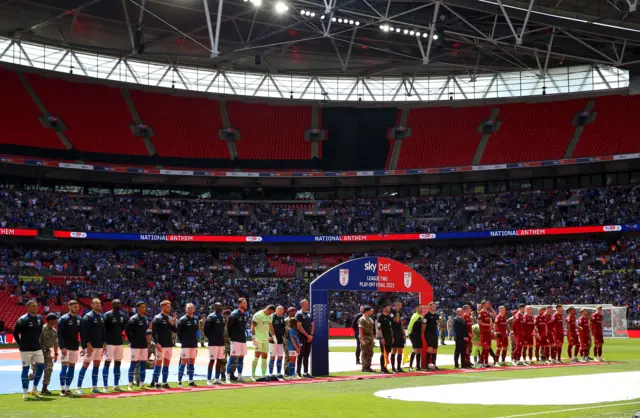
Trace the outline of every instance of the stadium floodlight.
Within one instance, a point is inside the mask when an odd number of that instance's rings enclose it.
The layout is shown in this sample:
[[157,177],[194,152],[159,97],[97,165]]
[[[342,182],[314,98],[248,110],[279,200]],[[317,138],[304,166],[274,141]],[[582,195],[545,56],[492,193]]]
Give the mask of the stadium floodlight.
[[422,36],[421,35],[421,33],[419,32],[415,32],[415,35],[418,37]]
[[424,33],[423,36],[425,38],[427,38],[428,37],[428,33]]
[[[279,14],[284,14],[288,9],[288,5],[283,1],[277,1],[275,4],[274,8],[276,13]],[[253,0],[255,1],[257,0]]]
[[337,20],[334,16],[332,19],[332,22],[336,22]]
[[414,36],[415,35],[415,31],[411,31],[410,30],[409,35]]
[[404,33],[405,35],[409,33],[410,32],[406,29],[404,29],[403,31],[403,35]]
[[354,21],[353,20],[349,20],[349,24],[353,25],[354,23]]
[[401,32],[401,29],[400,28],[396,28],[396,32],[399,33]]
[[251,3],[256,7],[260,7],[262,4],[262,0],[250,0]]
[[311,12],[310,15],[312,18],[316,16],[317,15],[313,12]]
[[434,33],[433,38],[433,40],[437,40],[439,37],[440,36],[436,33]]
[[358,22],[357,20],[355,23],[356,26],[359,26],[360,24],[359,20]]
[[325,17],[325,15],[320,15],[320,19],[323,20]]
[[342,18],[339,18],[338,21],[338,23],[342,23]]

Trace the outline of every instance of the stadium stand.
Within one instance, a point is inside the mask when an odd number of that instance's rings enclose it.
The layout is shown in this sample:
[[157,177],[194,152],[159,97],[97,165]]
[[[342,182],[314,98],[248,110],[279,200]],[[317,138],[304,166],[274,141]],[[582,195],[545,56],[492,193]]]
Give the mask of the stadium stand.
[[640,143],[637,132],[637,122],[635,117],[629,115],[629,109],[637,109],[640,104],[640,99],[636,96],[606,96],[596,99],[594,111],[598,113],[593,123],[586,126],[574,152],[573,157],[584,157],[600,155],[610,155],[624,153],[633,153],[640,152]]
[[[226,105],[232,127],[239,130],[241,139],[236,143],[239,159],[258,160],[264,159],[279,160],[307,160],[311,158],[311,142],[303,140],[305,131],[311,128],[311,108],[303,106],[277,106],[230,101]],[[320,159],[322,155],[320,150]]]
[[0,134],[0,144],[12,144],[33,147],[64,149],[63,144],[52,130],[44,128],[37,118],[43,116],[23,86],[15,73],[0,69],[0,90],[5,98],[10,96],[11,100],[0,100]]
[[219,103],[208,99],[167,95],[167,94],[138,91],[131,91],[130,94],[142,121],[153,129],[154,134],[152,142],[159,156],[172,157],[226,159],[230,158],[227,143],[219,138],[218,132],[223,126]]
[[489,118],[491,110],[489,107],[474,107],[464,108],[437,107],[433,108],[410,109],[406,123],[412,130],[411,136],[403,141],[397,167],[398,169],[440,167],[447,166],[461,166],[470,164],[480,141],[481,134],[477,132],[478,126]]
[[522,103],[506,104],[499,107],[498,120],[502,121],[499,131],[491,134],[481,160],[481,164],[492,164],[509,162],[538,161],[562,158],[575,128],[571,123],[576,113],[584,109],[587,100],[572,100],[566,101],[526,104]]
[[147,151],[141,139],[134,137],[129,127],[133,120],[128,111],[120,90],[95,84],[89,84],[72,82],[29,74],[27,78],[33,89],[50,113],[63,121],[67,129],[64,133],[75,148],[80,151],[113,154],[146,155]]

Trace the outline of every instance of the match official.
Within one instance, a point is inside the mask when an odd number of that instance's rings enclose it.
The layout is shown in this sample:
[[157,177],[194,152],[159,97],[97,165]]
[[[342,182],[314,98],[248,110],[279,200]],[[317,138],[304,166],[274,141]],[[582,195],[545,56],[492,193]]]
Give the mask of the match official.
[[387,356],[391,353],[393,346],[393,336],[391,312],[391,307],[389,304],[385,304],[382,311],[379,315],[376,324],[376,330],[379,338],[381,352],[380,357],[381,373],[384,374],[391,374],[390,373],[386,366],[388,358]]
[[[311,378],[312,377],[309,371],[309,360],[311,352],[312,343],[315,326],[310,312],[309,311],[309,301],[304,298],[301,302],[301,310],[296,314],[297,325],[300,341],[300,353],[297,362],[297,372],[299,377]],[[302,367],[304,364],[304,376],[302,373]]]

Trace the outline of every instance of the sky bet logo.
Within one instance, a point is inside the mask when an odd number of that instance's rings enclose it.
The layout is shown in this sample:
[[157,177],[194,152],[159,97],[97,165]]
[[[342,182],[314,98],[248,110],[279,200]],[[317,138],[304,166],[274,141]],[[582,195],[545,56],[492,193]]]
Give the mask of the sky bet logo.
[[372,271],[374,274],[377,268],[377,263],[369,262],[368,262],[364,264],[365,271]]

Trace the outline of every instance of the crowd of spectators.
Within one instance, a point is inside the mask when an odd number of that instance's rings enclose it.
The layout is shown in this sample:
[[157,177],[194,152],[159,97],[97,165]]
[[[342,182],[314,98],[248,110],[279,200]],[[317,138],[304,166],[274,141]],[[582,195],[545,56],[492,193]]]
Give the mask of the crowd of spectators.
[[640,205],[635,201],[640,191],[639,186],[616,186],[568,191],[563,190],[549,191],[507,192],[495,194],[446,196],[397,199],[393,198],[317,201],[310,201],[298,208],[276,202],[244,202],[178,198],[162,198],[135,196],[83,195],[8,187],[0,190],[0,228],[43,228],[79,231],[100,232],[238,235],[357,234],[494,230],[512,228],[531,228],[604,224],[640,224]]

